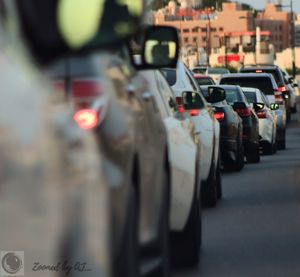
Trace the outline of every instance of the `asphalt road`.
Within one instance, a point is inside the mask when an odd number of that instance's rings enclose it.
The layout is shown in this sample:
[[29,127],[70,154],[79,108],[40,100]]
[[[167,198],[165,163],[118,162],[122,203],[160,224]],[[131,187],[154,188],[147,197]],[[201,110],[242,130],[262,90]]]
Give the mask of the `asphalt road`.
[[259,276],[266,277],[300,277],[300,124],[294,120],[290,123],[287,133],[287,149],[272,156],[262,156],[261,163],[246,165],[243,171],[239,173],[227,173],[223,175],[223,198],[216,208],[203,211],[203,240],[201,256],[201,261],[197,268],[176,270],[172,276],[179,277],[206,276],[221,277],[255,277]]

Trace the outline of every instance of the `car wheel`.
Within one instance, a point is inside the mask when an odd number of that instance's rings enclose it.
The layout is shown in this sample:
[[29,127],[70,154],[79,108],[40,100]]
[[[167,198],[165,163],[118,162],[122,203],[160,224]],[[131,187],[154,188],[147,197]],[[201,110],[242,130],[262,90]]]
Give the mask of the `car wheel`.
[[237,144],[238,146],[236,156],[236,160],[226,164],[224,164],[224,168],[231,171],[241,171],[244,167],[244,148],[241,136],[241,133],[240,136],[237,140]]
[[120,251],[118,256],[114,264],[114,271],[113,276],[115,277],[124,276],[128,277],[135,276],[139,276],[139,270],[138,247],[138,217],[137,212],[138,208],[137,201],[137,197],[135,189],[132,186],[130,190],[129,203],[129,210],[126,223],[124,236]]
[[207,180],[202,182],[201,185],[201,202],[203,207],[213,207],[216,205],[217,199],[217,183],[216,168],[214,164],[212,162],[208,178]]
[[175,232],[171,233],[171,241],[172,263],[174,267],[179,266],[184,266],[189,267],[196,266],[199,261],[201,244],[202,240],[202,234],[201,211],[201,206],[200,202],[195,195],[192,204],[190,213],[185,227],[182,232]]
[[272,143],[266,142],[263,146],[263,154],[268,155],[272,155],[274,152],[274,144]]
[[253,153],[251,150],[251,153],[247,154],[246,159],[248,163],[259,163],[260,161],[260,155],[259,146],[258,144],[253,147]]

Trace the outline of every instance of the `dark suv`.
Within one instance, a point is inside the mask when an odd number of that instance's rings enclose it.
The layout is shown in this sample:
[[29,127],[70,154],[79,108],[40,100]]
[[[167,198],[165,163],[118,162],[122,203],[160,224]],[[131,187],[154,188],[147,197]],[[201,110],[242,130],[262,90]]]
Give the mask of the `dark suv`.
[[259,67],[249,67],[241,68],[240,71],[242,73],[267,73],[272,74],[278,87],[278,95],[280,92],[283,96],[283,98],[285,103],[287,120],[288,120],[289,122],[291,113],[290,104],[291,93],[294,93],[289,90],[289,88],[286,84],[283,74],[281,70],[278,66],[261,66],[263,67],[257,66]]
[[238,85],[241,87],[251,87],[259,89],[265,94],[268,99],[270,103],[275,103],[279,104],[280,109],[276,111],[277,119],[277,141],[279,149],[285,149],[286,120],[286,116],[285,105],[283,105],[282,98],[281,94],[278,93],[278,87],[272,75],[271,74],[263,73],[259,74],[255,73],[239,73],[233,74],[223,75],[220,81],[220,85]]

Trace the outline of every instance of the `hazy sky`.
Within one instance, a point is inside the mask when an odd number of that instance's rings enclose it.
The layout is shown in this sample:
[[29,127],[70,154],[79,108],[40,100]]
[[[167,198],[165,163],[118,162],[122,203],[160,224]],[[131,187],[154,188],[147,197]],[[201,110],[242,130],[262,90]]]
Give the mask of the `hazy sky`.
[[[241,0],[240,2],[248,3],[249,4],[258,9],[262,9],[267,1],[265,0]],[[300,13],[300,1],[298,0],[293,0],[293,4],[295,12]],[[290,5],[290,0],[284,0],[282,1],[283,5]],[[279,1],[275,0],[269,2],[272,2],[276,3]],[[288,6],[287,8],[285,8],[283,9],[289,10]]]

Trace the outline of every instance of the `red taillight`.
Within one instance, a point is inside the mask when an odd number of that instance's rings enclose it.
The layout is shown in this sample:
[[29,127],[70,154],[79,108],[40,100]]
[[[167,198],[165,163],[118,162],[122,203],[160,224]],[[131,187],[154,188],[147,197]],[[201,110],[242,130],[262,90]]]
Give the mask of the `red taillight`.
[[275,103],[278,104],[283,104],[283,100],[282,91],[280,91],[279,89],[275,91],[274,95],[275,99]]
[[81,129],[88,130],[92,129],[96,127],[99,121],[98,115],[97,111],[90,109],[83,109],[85,110],[80,110],[75,113],[73,117],[73,118],[78,125]]
[[215,119],[219,120],[219,121],[223,119],[224,119],[225,114],[223,113],[225,112],[215,112],[214,115]]
[[182,97],[176,97],[176,102],[178,106],[178,109],[179,113],[184,113],[185,111],[183,104]]
[[249,108],[238,108],[234,110],[242,117],[247,117],[251,115],[251,109]]
[[199,110],[195,109],[193,109],[189,111],[191,117],[192,116],[198,116],[199,114]]
[[75,99],[77,98],[84,99],[89,98],[93,98],[97,97],[102,94],[102,86],[101,86],[99,81],[92,79],[77,79],[72,82],[72,94]]
[[266,110],[259,110],[261,111],[257,111],[256,113],[258,117],[259,118],[263,119],[267,118],[267,115]]
[[284,86],[281,87],[280,88],[279,86],[278,91],[282,93],[282,92],[286,92],[287,90],[288,89]]
[[260,70],[256,70],[256,73],[262,73],[264,71]]

